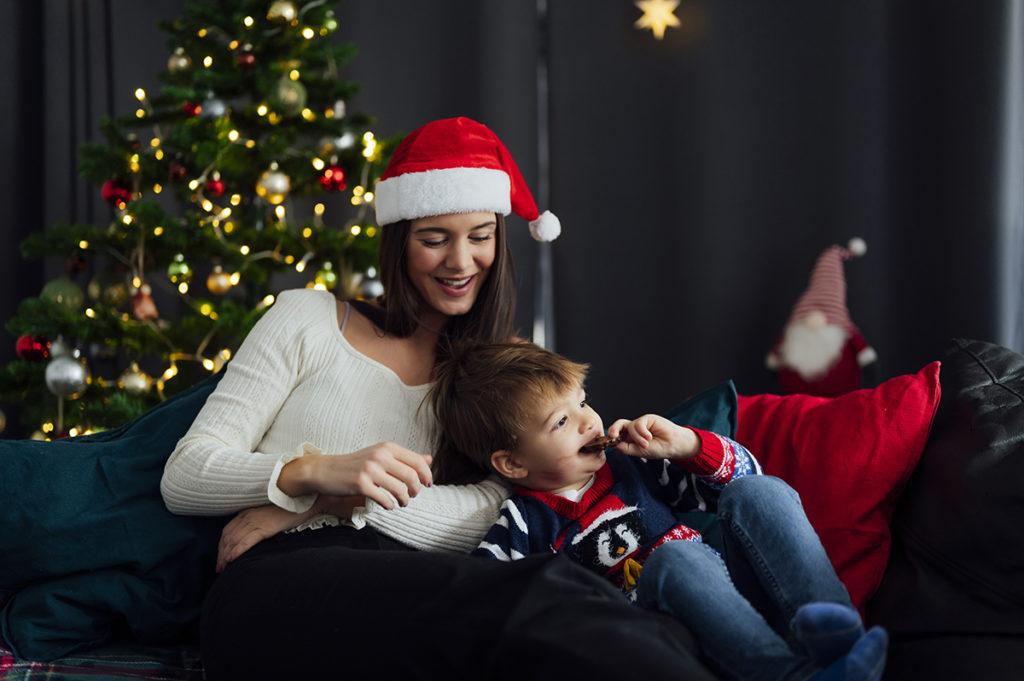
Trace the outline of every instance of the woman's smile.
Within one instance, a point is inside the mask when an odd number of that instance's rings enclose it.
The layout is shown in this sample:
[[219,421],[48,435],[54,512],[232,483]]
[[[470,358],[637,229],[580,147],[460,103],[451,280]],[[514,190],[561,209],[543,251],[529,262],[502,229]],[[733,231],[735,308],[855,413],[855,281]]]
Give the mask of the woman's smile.
[[442,277],[435,276],[434,278],[442,292],[451,297],[462,297],[468,295],[474,287],[477,280],[476,274],[464,276],[458,278]]

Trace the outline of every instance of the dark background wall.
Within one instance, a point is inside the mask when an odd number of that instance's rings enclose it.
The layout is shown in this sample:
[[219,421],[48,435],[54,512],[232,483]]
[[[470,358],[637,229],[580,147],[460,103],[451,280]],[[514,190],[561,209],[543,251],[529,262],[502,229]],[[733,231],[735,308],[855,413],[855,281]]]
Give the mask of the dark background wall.
[[[1006,177],[1022,149],[1008,146],[1006,130],[1020,122],[1007,118],[1012,49],[1022,38],[1013,0],[882,2],[686,0],[678,11],[684,25],[659,41],[631,26],[639,14],[631,1],[550,1],[548,25],[540,26],[531,0],[378,0],[372,3],[347,0],[339,4],[339,39],[358,43],[360,53],[347,75],[361,84],[361,94],[350,105],[377,116],[378,135],[407,131],[430,119],[459,114],[483,120],[505,140],[532,186],[538,181],[536,63],[544,31],[550,45],[551,209],[560,216],[565,233],[553,246],[557,350],[592,364],[591,399],[607,419],[658,409],[723,378],[735,378],[742,392],[760,392],[774,387],[761,362],[805,285],[815,258],[824,247],[858,234],[868,241],[868,255],[846,266],[851,314],[881,356],[870,382],[914,370],[939,355],[949,336],[973,336],[1022,348],[1020,268],[1020,223],[1006,209],[1021,193]],[[21,263],[15,246],[25,233],[56,221],[107,219],[97,188],[86,186],[74,174],[76,145],[94,135],[99,114],[131,110],[134,87],[154,88],[169,51],[155,22],[178,14],[182,0],[45,0],[39,3],[0,0],[0,11],[15,19],[0,27],[6,81],[0,169],[6,194],[0,226],[0,320],[62,268],[59,260],[45,266]],[[537,248],[516,218],[512,238],[520,279],[520,328],[530,334]],[[13,357],[13,337],[0,343],[0,362]]]

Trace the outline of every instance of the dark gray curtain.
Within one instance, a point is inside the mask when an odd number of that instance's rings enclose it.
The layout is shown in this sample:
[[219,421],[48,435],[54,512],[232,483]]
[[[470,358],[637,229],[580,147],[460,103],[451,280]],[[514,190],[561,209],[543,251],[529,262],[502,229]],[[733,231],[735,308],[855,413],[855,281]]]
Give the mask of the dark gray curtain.
[[[847,265],[849,309],[881,358],[868,382],[915,370],[937,356],[951,336],[972,336],[1024,349],[1022,188],[1024,169],[1020,1],[883,0],[750,2],[738,0],[686,0],[677,11],[684,25],[659,42],[631,25],[639,14],[632,2],[549,0],[551,200],[547,206],[561,217],[565,233],[553,246],[557,350],[592,364],[591,399],[607,420],[662,408],[706,386],[731,376],[746,393],[774,388],[762,360],[801,293],[819,250],[858,234],[868,242],[868,255]],[[61,219],[107,219],[96,189],[79,181],[74,170],[76,145],[94,135],[97,116],[131,110],[134,87],[153,88],[169,53],[155,22],[178,14],[182,0],[45,0],[39,3],[3,0],[7,89],[2,186],[6,189],[0,319],[63,267],[22,265],[14,247],[25,232]],[[377,116],[379,135],[407,131],[432,118],[463,114],[485,121],[503,137],[533,187],[537,180],[536,63],[540,39],[535,0],[347,1],[339,4],[340,39],[357,42],[361,52],[348,73],[363,89],[352,105]],[[520,280],[519,328],[531,333],[536,248],[516,218],[512,238]],[[0,344],[0,362],[14,356],[12,338]]]

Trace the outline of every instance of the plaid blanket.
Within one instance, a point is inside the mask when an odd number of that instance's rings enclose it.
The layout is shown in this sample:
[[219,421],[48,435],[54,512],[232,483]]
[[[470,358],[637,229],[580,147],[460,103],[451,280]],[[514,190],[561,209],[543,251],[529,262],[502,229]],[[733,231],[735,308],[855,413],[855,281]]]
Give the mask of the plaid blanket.
[[50,662],[37,662],[16,659],[8,648],[0,642],[0,681],[34,681],[44,679],[48,681],[110,681],[133,680],[170,681],[203,681],[203,673],[198,647],[189,645],[160,647],[131,644],[110,644],[86,653],[73,654]]

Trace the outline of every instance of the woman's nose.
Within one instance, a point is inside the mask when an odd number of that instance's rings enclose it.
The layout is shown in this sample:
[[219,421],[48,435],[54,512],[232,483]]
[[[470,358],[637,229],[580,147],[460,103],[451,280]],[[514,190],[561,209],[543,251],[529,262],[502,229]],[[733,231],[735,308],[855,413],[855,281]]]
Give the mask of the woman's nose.
[[470,269],[472,259],[470,253],[468,245],[463,243],[455,243],[449,251],[446,264],[449,269],[456,271],[464,271]]

